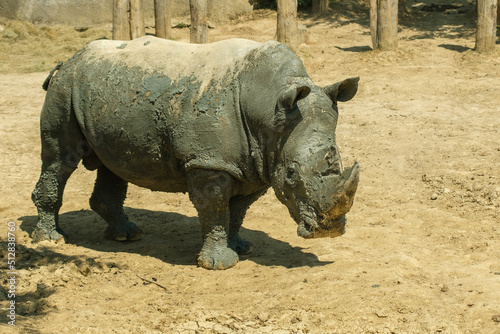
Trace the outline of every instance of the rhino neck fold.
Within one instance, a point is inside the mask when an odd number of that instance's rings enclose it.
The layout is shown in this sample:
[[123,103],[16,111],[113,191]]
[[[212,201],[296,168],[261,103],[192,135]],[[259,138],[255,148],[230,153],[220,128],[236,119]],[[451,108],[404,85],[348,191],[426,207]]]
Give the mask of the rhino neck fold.
[[[268,157],[267,152],[266,145],[264,145],[265,141],[263,141],[260,133],[252,131],[247,115],[242,107],[239,92],[240,88],[238,83],[235,92],[235,101],[234,105],[238,107],[238,111],[241,116],[241,120],[243,125],[248,147],[248,155],[250,163],[253,163],[255,172],[257,177],[263,184],[270,185],[271,183],[269,175],[269,164],[266,157]],[[251,170],[251,166],[248,166]]]

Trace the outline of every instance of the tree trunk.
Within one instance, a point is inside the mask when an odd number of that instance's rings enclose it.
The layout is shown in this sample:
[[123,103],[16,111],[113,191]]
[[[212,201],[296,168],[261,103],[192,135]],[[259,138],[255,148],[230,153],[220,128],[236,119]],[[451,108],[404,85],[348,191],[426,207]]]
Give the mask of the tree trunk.
[[156,36],[161,38],[170,39],[171,37],[171,0],[154,0],[155,20],[155,26]]
[[313,13],[315,13],[322,14],[327,12],[329,8],[329,0],[312,0],[312,9]]
[[142,11],[143,5],[143,0],[130,0],[130,28],[131,39],[139,38],[140,37],[145,36],[145,28],[143,10]]
[[129,0],[114,0],[113,9],[113,29],[112,38],[115,40],[130,40],[130,34],[129,11]]
[[[376,30],[375,36],[372,35],[372,41],[375,41],[374,46],[375,49],[384,50],[392,50],[397,48],[398,44],[397,36],[398,28],[398,0],[376,0]],[[375,14],[371,11],[370,19]],[[371,22],[371,28],[375,23],[375,22]]]
[[191,25],[190,38],[191,43],[195,43],[202,44],[207,42],[208,23],[207,22],[208,4],[208,0],[190,0]]
[[298,32],[297,9],[297,0],[277,0],[277,41],[283,43],[287,45],[295,52],[298,46]]
[[485,53],[494,51],[495,47],[497,20],[497,0],[477,0],[477,22],[476,41],[475,50],[481,53]]
[[373,50],[377,50],[377,24],[378,4],[378,0],[370,0],[370,30],[371,34],[372,46]]

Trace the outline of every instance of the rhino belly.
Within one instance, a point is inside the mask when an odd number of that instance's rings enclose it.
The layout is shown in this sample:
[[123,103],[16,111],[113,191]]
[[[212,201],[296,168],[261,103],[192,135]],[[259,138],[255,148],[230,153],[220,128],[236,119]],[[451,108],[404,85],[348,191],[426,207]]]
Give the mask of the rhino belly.
[[144,141],[138,140],[137,136],[131,140],[124,140],[119,138],[119,134],[111,132],[99,133],[102,142],[97,141],[96,138],[87,138],[96,154],[104,165],[114,173],[123,179],[136,185],[156,191],[175,192],[187,192],[185,172],[181,161],[161,150],[163,145],[151,142],[147,145],[136,145]]

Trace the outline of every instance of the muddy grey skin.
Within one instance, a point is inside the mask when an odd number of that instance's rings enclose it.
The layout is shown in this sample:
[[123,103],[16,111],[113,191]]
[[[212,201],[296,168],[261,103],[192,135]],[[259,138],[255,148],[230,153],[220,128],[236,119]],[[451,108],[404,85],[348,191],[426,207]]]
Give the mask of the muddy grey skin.
[[343,169],[335,140],[337,117],[337,103],[351,99],[357,91],[358,78],[348,79],[324,88],[318,87],[312,82],[299,58],[284,45],[276,42],[260,43],[237,39],[202,45],[187,44],[146,37],[127,42],[115,41],[96,41],[89,44],[51,74],[44,84],[47,92],[41,116],[42,171],[32,197],[40,216],[32,236],[34,240],[63,241],[66,236],[58,225],[58,215],[66,182],[81,160],[86,169],[98,171],[90,205],[108,224],[104,237],[120,241],[141,239],[142,231],[124,214],[123,205],[129,182],[155,191],[174,192],[187,192],[199,215],[204,243],[197,261],[200,266],[211,269],[227,269],[237,264],[239,254],[249,253],[252,244],[238,235],[247,209],[272,186],[279,200],[287,206],[293,219],[298,223],[298,234],[306,238],[341,235],[344,231],[345,215],[351,208],[359,177],[359,165]]

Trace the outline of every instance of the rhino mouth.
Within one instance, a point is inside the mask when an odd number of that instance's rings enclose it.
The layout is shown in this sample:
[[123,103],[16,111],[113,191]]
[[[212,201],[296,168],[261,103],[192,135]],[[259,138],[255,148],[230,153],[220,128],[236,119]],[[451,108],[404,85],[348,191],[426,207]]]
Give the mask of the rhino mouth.
[[340,236],[345,233],[346,217],[343,215],[334,219],[330,219],[318,214],[315,209],[310,207],[306,210],[301,212],[301,218],[298,225],[297,232],[298,235],[306,239],[328,237],[332,238]]

